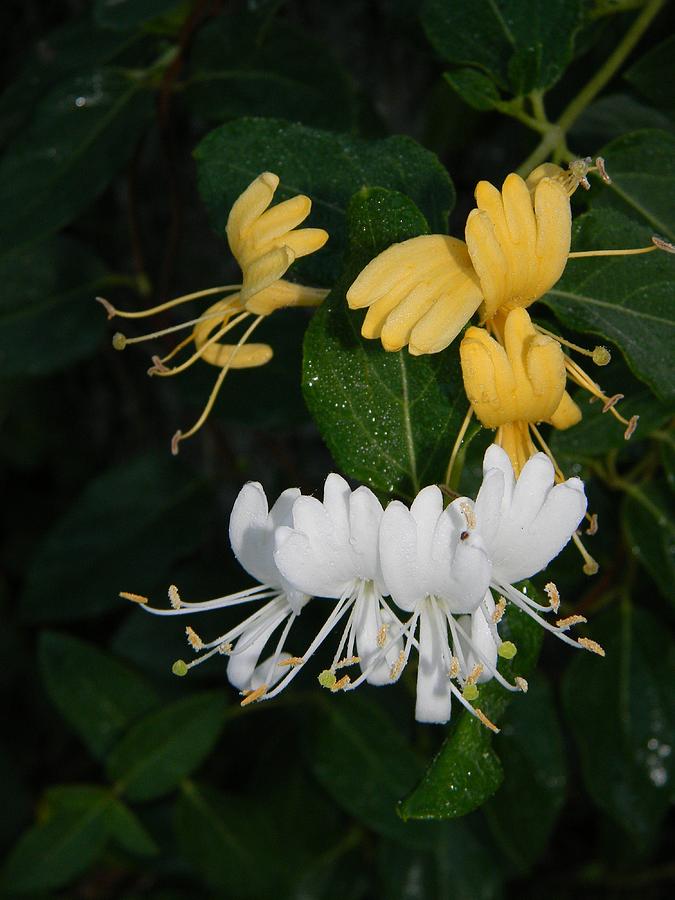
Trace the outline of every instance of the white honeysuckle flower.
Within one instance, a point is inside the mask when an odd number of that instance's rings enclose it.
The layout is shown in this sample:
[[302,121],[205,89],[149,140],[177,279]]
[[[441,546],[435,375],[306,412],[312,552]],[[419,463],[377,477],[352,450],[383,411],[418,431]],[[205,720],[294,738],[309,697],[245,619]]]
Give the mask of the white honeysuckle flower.
[[[188,615],[216,610],[254,601],[268,601],[242,622],[210,642],[203,642],[192,628],[186,628],[189,643],[200,655],[189,664],[179,659],[173,666],[174,674],[185,675],[189,669],[216,654],[228,655],[227,674],[229,681],[245,695],[244,705],[262,697],[268,688],[280,681],[289,669],[301,665],[303,661],[284,652],[284,645],[295,620],[311,597],[287,582],[276,566],[274,559],[275,530],[291,523],[293,503],[300,497],[300,491],[295,488],[284,490],[270,510],[263,487],[258,482],[248,482],[241,490],[234,504],[230,518],[229,535],[233,552],[239,563],[260,585],[236,593],[204,602],[183,601],[174,585],[168,590],[172,609],[159,609],[148,606],[146,600],[133,595],[126,596],[141,602],[143,610],[156,615]],[[263,663],[259,663],[260,656],[274,633],[281,629],[274,651]]]
[[419,721],[441,724],[450,720],[452,694],[473,714],[492,727],[482,712],[469,702],[477,696],[476,682],[494,677],[510,689],[515,689],[496,670],[496,656],[500,641],[493,618],[494,604],[488,590],[491,574],[491,566],[480,534],[476,531],[473,504],[467,498],[458,498],[444,510],[442,493],[437,486],[428,486],[419,493],[409,508],[395,500],[385,509],[380,528],[380,556],[384,580],[394,603],[412,614],[404,629],[405,645],[397,664],[400,671],[407,664],[412,646],[417,646],[419,657],[415,718]]
[[575,624],[587,621],[581,616],[571,616],[552,624],[544,619],[539,613],[557,612],[559,604],[558,590],[552,582],[545,586],[550,603],[545,607],[514,587],[513,583],[526,579],[545,568],[561,551],[573,537],[586,512],[587,504],[583,482],[575,476],[555,485],[555,467],[544,453],[538,453],[527,460],[517,480],[507,453],[494,443],[486,452],[483,464],[484,478],[475,503],[476,522],[492,565],[491,587],[544,627],[572,646],[581,647],[603,655],[602,647],[588,638],[573,639],[563,632]]
[[[338,600],[328,618],[302,657],[308,660],[342,619],[348,617],[331,667],[320,674],[320,684],[333,690],[353,689],[365,680],[376,686],[393,682],[392,669],[400,653],[402,625],[384,600],[385,591],[379,559],[379,531],[383,510],[376,496],[365,485],[353,490],[341,476],[331,472],[325,480],[323,502],[313,497],[301,496],[293,504],[293,526],[276,529],[275,564],[285,578],[298,589],[314,596]],[[362,674],[354,680],[348,675],[336,676],[338,670],[358,663]],[[269,697],[282,690],[297,674],[297,669],[289,672]]]

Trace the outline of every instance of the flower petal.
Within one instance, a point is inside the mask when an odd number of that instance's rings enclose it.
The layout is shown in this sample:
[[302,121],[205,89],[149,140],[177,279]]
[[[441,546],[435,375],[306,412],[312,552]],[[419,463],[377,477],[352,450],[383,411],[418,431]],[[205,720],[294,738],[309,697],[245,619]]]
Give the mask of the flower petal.
[[383,578],[389,593],[397,605],[406,611],[411,611],[418,600],[426,594],[425,587],[421,582],[418,567],[418,544],[417,523],[405,505],[398,501],[393,501],[387,506],[382,517],[379,536],[380,556]]
[[450,683],[443,657],[443,644],[447,650],[447,635],[440,634],[436,617],[426,603],[420,612],[419,653],[415,716],[416,720],[422,722],[442,724],[448,721],[451,715],[451,696]]
[[351,537],[351,544],[356,562],[358,574],[365,579],[374,581],[382,594],[385,590],[383,582],[379,557],[379,530],[383,512],[382,506],[373,492],[365,486],[361,486],[352,493],[349,502],[349,529]]
[[272,522],[268,521],[268,502],[262,486],[257,482],[248,482],[241,490],[234,503],[230,518],[229,537],[232,549],[239,563],[250,575],[261,583],[276,587],[280,585],[279,574],[274,563],[273,554],[274,547]]
[[296,590],[316,597],[338,598],[348,589],[353,581],[353,576],[345,578],[343,573],[337,573],[335,567],[324,552],[322,547],[313,543],[306,533],[283,526],[276,531],[276,549],[274,553],[275,563],[284,579]]

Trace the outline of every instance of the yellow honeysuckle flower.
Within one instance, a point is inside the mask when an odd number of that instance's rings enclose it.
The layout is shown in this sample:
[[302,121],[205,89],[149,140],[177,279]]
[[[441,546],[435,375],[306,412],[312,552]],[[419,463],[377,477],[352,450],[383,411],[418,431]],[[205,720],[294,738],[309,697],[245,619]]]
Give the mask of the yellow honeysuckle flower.
[[[226,230],[229,246],[242,271],[242,283],[215,287],[185,295],[139,312],[120,311],[103,298],[96,298],[104,305],[110,318],[116,315],[128,319],[141,318],[160,313],[190,301],[217,294],[223,295],[201,315],[186,322],[133,338],[118,333],[112,338],[115,349],[122,350],[128,345],[159,337],[190,327],[192,332],[163,357],[154,356],[148,374],[164,377],[180,374],[200,359],[221,370],[200,417],[187,432],[177,431],[172,440],[172,453],[177,454],[179,442],[193,435],[206,422],[228,370],[263,366],[274,356],[268,344],[247,344],[248,339],[262,321],[277,309],[292,307],[316,307],[329,294],[327,290],[308,287],[287,281],[283,276],[296,258],[310,254],[321,248],[328,238],[327,232],[317,228],[297,229],[311,211],[311,201],[307,196],[299,195],[270,207],[280,179],[274,173],[265,172],[256,178],[236,200],[229,215]],[[223,343],[222,338],[251,316],[252,320],[236,343]],[[165,364],[182,350],[193,344],[195,350],[183,363],[171,368]]]
[[441,352],[453,341],[477,310],[482,324],[487,324],[497,315],[519,307],[528,307],[557,283],[569,258],[644,253],[657,249],[674,250],[671,246],[656,237],[652,246],[630,250],[606,250],[570,253],[571,231],[570,197],[579,185],[590,188],[586,175],[594,170],[609,183],[602,158],[574,160],[566,171],[551,163],[540,165],[525,179],[511,172],[499,190],[487,181],[479,181],[475,191],[476,207],[468,214],[465,231],[466,242],[441,235],[424,235],[393,245],[374,258],[360,273],[345,295],[351,309],[369,308],[361,330],[364,338],[381,339],[384,349],[394,351],[407,345],[412,355]]

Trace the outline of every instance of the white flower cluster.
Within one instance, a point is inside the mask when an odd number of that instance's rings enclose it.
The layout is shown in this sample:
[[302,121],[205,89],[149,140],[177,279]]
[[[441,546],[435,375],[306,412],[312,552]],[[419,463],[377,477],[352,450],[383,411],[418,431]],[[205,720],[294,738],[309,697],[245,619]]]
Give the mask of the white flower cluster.
[[[460,497],[444,508],[443,495],[437,485],[424,488],[409,507],[395,500],[384,509],[368,487],[351,488],[341,476],[331,473],[325,481],[323,502],[296,489],[285,490],[270,510],[260,483],[246,483],[235,502],[230,521],[230,542],[239,563],[261,584],[237,594],[201,603],[183,602],[174,586],[169,591],[172,609],[142,608],[159,615],[189,614],[263,600],[267,601],[240,624],[206,644],[191,628],[186,629],[191,647],[200,654],[191,664],[178,660],[173,671],[180,675],[216,653],[228,656],[227,678],[244,696],[243,705],[278,695],[294,678],[340,622],[342,631],[331,666],[319,675],[320,684],[333,691],[354,689],[364,682],[381,686],[397,681],[414,648],[418,654],[416,720],[442,724],[450,719],[452,695],[487,725],[494,727],[472,703],[478,696],[477,684],[494,678],[509,690],[527,690],[524,678],[511,685],[497,669],[497,656],[511,658],[517,648],[499,638],[498,624],[509,601],[568,643],[601,653],[601,647],[588,639],[573,640],[564,631],[584,618],[574,615],[553,625],[539,615],[559,608],[555,585],[546,586],[550,604],[544,607],[512,585],[537,573],[564,548],[587,511],[583,483],[576,477],[555,485],[553,464],[542,452],[530,458],[517,480],[506,452],[493,444],[485,454],[483,482],[475,502]],[[312,597],[333,602],[326,620],[301,657],[292,655],[286,649],[292,624]],[[261,662],[260,658],[268,644],[274,651]]]

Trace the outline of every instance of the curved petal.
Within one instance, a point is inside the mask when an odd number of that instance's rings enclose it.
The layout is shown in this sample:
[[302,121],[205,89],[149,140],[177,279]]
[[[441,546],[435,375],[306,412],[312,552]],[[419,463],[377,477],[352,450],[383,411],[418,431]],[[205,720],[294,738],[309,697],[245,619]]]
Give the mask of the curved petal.
[[381,593],[385,590],[383,582],[379,557],[379,530],[383,512],[382,506],[373,492],[365,486],[361,486],[352,493],[349,502],[349,526],[351,544],[357,565],[359,576],[365,579],[374,581]]
[[500,469],[494,468],[488,470],[484,477],[476,499],[474,507],[476,518],[477,528],[482,536],[489,555],[495,544],[501,521],[504,492],[504,472]]
[[297,591],[314,596],[330,598],[339,598],[349,587],[354,578],[345,578],[343,574],[338,574],[324,554],[317,549],[306,534],[297,530],[282,526],[276,533],[276,548],[274,554],[275,563],[284,579]]
[[383,579],[389,593],[397,605],[407,611],[412,610],[418,600],[426,594],[425,585],[421,583],[418,562],[418,546],[417,523],[405,505],[398,501],[393,501],[388,505],[383,514],[380,526],[379,545]]
[[258,482],[248,482],[241,490],[235,501],[230,518],[229,537],[233,552],[241,566],[254,578],[263,583],[275,587],[279,585],[279,576],[273,558],[273,525],[268,519],[268,504],[264,490]]
[[415,717],[417,721],[429,723],[443,724],[449,720],[451,715],[451,694],[450,683],[443,657],[444,642],[447,650],[447,636],[439,633],[436,618],[426,604],[420,614],[419,651],[419,661],[417,681]]
[[323,505],[328,517],[333,524],[336,536],[341,541],[347,543],[349,539],[349,502],[351,494],[351,490],[346,480],[336,473],[330,473],[325,480]]

